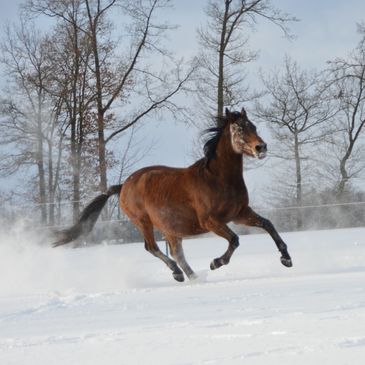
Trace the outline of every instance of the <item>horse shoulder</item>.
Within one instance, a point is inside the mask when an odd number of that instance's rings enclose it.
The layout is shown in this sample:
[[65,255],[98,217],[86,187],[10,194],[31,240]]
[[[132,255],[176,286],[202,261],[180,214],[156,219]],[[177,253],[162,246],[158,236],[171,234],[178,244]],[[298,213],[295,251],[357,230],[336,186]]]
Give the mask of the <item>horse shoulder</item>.
[[248,205],[248,193],[243,178],[236,177],[230,180],[222,179],[202,164],[197,163],[189,167],[188,172],[190,176],[189,183],[194,206],[200,221],[204,221],[209,217],[226,221],[231,221],[244,207]]

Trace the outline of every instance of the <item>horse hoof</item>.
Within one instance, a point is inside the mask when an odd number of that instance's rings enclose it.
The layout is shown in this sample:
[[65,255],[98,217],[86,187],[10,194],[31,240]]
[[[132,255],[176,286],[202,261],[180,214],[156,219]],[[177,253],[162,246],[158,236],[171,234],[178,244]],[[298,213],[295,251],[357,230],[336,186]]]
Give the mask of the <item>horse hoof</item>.
[[217,269],[222,266],[222,263],[220,259],[218,258],[217,258],[213,260],[210,265],[210,269],[213,270]]
[[184,277],[183,273],[173,273],[173,276],[176,281],[180,282],[184,282]]
[[193,280],[191,281],[198,279],[199,278],[197,274],[193,273],[188,276],[189,280]]
[[292,262],[290,258],[287,258],[281,257],[281,262],[284,266],[288,267],[292,267],[293,266]]

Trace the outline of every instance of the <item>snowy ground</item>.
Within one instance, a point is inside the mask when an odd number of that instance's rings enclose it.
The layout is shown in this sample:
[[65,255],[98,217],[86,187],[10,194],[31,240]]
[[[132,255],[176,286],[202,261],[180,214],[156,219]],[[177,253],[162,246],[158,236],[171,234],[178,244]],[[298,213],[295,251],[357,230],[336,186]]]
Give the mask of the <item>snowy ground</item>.
[[146,252],[141,244],[114,246],[102,245],[86,249],[54,249],[37,246],[12,233],[0,235],[0,365],[50,365],[141,364],[145,365],[230,364],[356,365],[364,363],[365,355],[365,228],[283,234],[293,258],[294,268],[288,269],[282,266],[273,243],[267,234],[241,237],[241,246],[236,252],[230,265],[213,272],[208,270],[211,259],[223,253],[227,244],[220,238],[208,238],[185,241],[186,256],[191,265],[201,277],[198,281],[181,283],[174,281],[168,269],[159,261]]

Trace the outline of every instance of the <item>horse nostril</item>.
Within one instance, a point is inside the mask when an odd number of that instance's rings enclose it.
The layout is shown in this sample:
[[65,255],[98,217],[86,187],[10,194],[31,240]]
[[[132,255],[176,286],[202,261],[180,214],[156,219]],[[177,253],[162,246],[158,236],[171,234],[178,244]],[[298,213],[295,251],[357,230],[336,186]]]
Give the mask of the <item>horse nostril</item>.
[[256,145],[256,147],[255,147],[257,152],[260,153],[266,152],[267,151],[267,147],[266,143],[263,143]]

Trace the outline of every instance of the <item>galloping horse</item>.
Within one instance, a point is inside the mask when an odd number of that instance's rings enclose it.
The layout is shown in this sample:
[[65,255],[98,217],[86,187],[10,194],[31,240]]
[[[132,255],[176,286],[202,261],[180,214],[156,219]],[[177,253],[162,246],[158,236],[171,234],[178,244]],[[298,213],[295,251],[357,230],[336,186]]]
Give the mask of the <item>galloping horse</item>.
[[[225,116],[218,120],[218,127],[209,129],[210,138],[204,145],[204,157],[187,168],[175,168],[163,166],[152,166],[140,169],[127,178],[124,184],[112,186],[106,193],[98,196],[85,208],[76,224],[72,227],[62,232],[60,238],[53,246],[62,245],[90,232],[108,198],[114,194],[119,194],[121,208],[144,236],[146,250],[163,261],[172,271],[173,277],[178,281],[184,281],[184,272],[189,279],[194,279],[196,275],[185,259],[182,244],[183,237],[212,232],[228,240],[228,248],[222,256],[214,259],[210,265],[211,271],[229,263],[233,253],[239,245],[239,237],[226,225],[230,222],[263,228],[270,234],[281,254],[281,263],[287,267],[291,267],[292,263],[287,247],[270,221],[255,213],[249,206],[249,199],[243,176],[243,154],[260,159],[266,158],[267,146],[257,134],[255,126],[248,118],[244,109],[239,112],[230,112],[227,108]],[[164,235],[169,245],[173,260],[161,252],[155,240],[153,231],[154,226]]]

